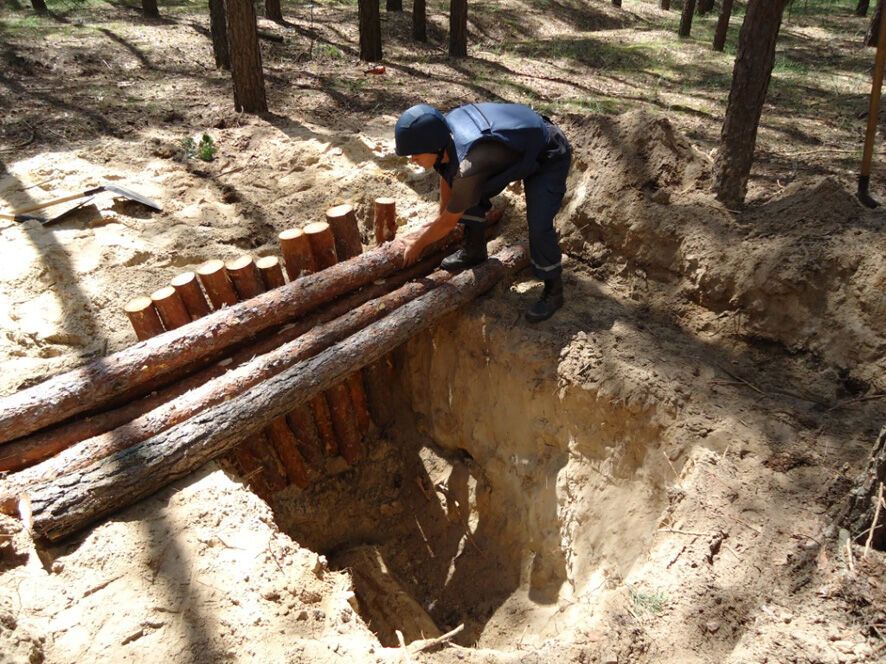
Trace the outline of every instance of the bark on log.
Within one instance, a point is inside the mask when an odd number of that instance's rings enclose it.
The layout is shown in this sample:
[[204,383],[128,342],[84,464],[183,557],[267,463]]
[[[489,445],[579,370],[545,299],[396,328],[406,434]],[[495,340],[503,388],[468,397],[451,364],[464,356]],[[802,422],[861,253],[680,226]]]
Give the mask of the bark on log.
[[[17,471],[47,459],[76,443],[111,431],[125,425],[135,431],[143,421],[142,416],[192,390],[196,390],[211,380],[258,356],[263,355],[295,339],[316,327],[345,315],[373,299],[380,298],[411,280],[427,275],[440,262],[441,256],[434,256],[379,283],[340,299],[298,322],[284,328],[275,334],[243,348],[226,360],[210,366],[148,396],[113,410],[104,412],[89,418],[76,420],[0,446],[0,471]],[[28,475],[16,474],[9,479],[22,477],[22,481],[34,481],[38,477],[48,478],[62,473],[83,455],[79,452],[68,452],[43,464],[41,474],[36,466]],[[130,438],[119,429],[112,438],[115,446],[104,453],[110,453],[135,443],[154,432],[150,431],[142,438]],[[381,299],[385,306],[395,306],[389,299]],[[104,454],[97,451],[93,455]]]
[[396,222],[396,204],[394,198],[381,197],[374,200],[374,220],[376,245],[380,245],[388,241],[393,240],[396,234],[397,227]]
[[29,491],[35,536],[50,541],[57,541],[74,533],[104,516],[131,504],[195,470],[210,460],[230,450],[241,440],[315,395],[341,381],[343,377],[377,360],[441,318],[491,288],[511,269],[520,269],[528,264],[527,250],[521,246],[507,249],[475,268],[453,277],[451,281],[410,302],[391,314],[304,362],[300,362],[266,381],[233,398],[204,411],[196,417],[125,450],[101,459],[86,468]]
[[229,261],[225,264],[226,269],[240,300],[250,299],[262,293],[266,290],[260,274],[252,257],[248,255],[244,255]]
[[879,513],[878,524],[873,523],[881,483],[886,483],[886,426],[883,426],[871,452],[867,466],[857,479],[836,521],[847,528],[857,543],[866,544],[871,528],[877,525],[871,538],[871,547],[881,551],[886,551],[886,510],[881,506]]
[[223,261],[216,259],[207,262],[197,268],[197,274],[214,308],[218,309],[236,304],[238,300],[236,292],[228,276]]
[[174,277],[170,283],[179,295],[192,319],[195,320],[204,316],[210,313],[211,309],[208,302],[201,289],[194,272],[188,271]]
[[384,428],[390,425],[393,420],[392,395],[392,387],[394,379],[394,371],[391,357],[385,357],[377,362],[368,366],[365,371],[367,391],[367,398],[372,419],[378,427]]
[[372,424],[368,409],[368,405],[364,386],[363,371],[355,373],[348,377],[348,385],[355,416],[358,431],[361,435],[365,435],[369,430]]
[[362,253],[362,243],[355,213],[351,205],[338,205],[327,210],[325,214],[327,222],[332,230],[335,242],[336,253],[339,261],[343,261],[358,255]]
[[334,235],[330,226],[327,222],[316,222],[305,226],[304,231],[309,241],[314,260],[318,271],[322,271],[329,268],[338,263],[338,257],[336,252],[335,239]]
[[129,301],[123,308],[128,317],[134,329],[137,339],[142,340],[148,339],[165,331],[162,322],[151,298],[143,296]]
[[317,271],[309,241],[302,229],[286,229],[278,235],[286,269],[289,279],[293,281],[302,276],[306,276]]
[[309,485],[310,479],[305,462],[298,449],[298,443],[285,416],[280,416],[272,421],[267,430],[268,437],[283,465],[290,481],[302,489]]
[[299,449],[309,468],[316,469],[321,467],[323,463],[323,450],[316,424],[308,406],[303,404],[287,414],[287,419],[296,437]]
[[256,265],[261,275],[262,280],[268,289],[278,288],[284,286],[286,282],[283,273],[279,260],[276,256],[267,256],[256,259]]
[[309,402],[313,416],[319,435],[325,456],[330,457],[336,456],[339,452],[336,438],[332,423],[332,417],[328,403],[325,394],[320,393],[311,398]]
[[150,296],[166,329],[171,330],[184,326],[191,321],[191,317],[186,308],[181,298],[172,286],[167,286],[153,292]]
[[[212,313],[186,327],[138,343],[124,350],[0,399],[0,442],[8,441],[116,401],[130,400],[163,384],[164,379],[180,370],[220,356],[223,351],[259,333],[287,322],[339,296],[391,274],[402,266],[402,258],[394,244],[387,244],[349,260],[249,300]],[[448,244],[461,233],[449,236]]]

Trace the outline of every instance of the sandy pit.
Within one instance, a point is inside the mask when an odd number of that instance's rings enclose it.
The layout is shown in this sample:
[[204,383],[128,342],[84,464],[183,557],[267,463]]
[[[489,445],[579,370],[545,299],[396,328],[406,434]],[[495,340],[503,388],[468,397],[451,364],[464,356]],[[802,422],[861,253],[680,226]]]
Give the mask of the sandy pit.
[[[875,662],[883,658],[886,613],[885,554],[845,544],[848,534],[833,522],[886,419],[886,246],[882,211],[867,211],[853,198],[851,181],[834,173],[794,178],[739,212],[726,210],[709,194],[711,155],[661,114],[635,110],[619,114],[569,113],[556,117],[576,149],[567,198],[557,222],[566,256],[567,305],[552,321],[532,327],[521,316],[542,287],[524,271],[391,353],[393,421],[371,431],[366,460],[354,467],[331,457],[309,489],[287,488],[262,501],[245,478],[214,464],[104,521],[59,547],[37,547],[15,519],[0,519],[0,662],[519,662],[642,663]],[[108,182],[132,187],[163,205],[161,214],[104,194],[55,225],[1,222],[0,393],[5,395],[136,342],[122,306],[208,259],[277,254],[276,233],[321,219],[324,209],[343,202],[355,207],[366,247],[371,246],[372,201],[382,195],[396,198],[401,233],[426,220],[436,206],[436,182],[393,156],[391,108],[353,118],[314,111],[254,118],[229,112],[227,98],[180,111],[211,130],[220,151],[212,163],[181,159],[181,116],[138,128],[138,139],[121,134],[7,160],[0,175],[0,199],[9,208]],[[496,246],[525,239],[523,194],[513,186],[496,203],[507,207]],[[421,640],[462,627],[447,643],[418,653]],[[176,41],[154,45],[168,56]]]

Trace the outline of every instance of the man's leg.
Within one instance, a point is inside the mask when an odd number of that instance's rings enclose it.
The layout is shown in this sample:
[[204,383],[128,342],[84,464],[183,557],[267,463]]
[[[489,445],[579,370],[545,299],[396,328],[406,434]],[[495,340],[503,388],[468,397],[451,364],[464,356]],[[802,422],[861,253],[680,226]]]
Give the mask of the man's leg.
[[554,219],[561,206],[566,189],[566,179],[571,159],[567,143],[564,151],[555,158],[544,162],[540,171],[524,181],[530,244],[530,259],[535,276],[544,281],[545,287],[542,297],[526,313],[527,319],[532,322],[539,322],[551,317],[564,303],[562,280],[561,254]]
[[460,270],[479,264],[488,258],[485,234],[485,215],[492,207],[489,199],[483,199],[478,205],[471,208],[464,213],[460,222],[464,229],[464,237],[463,246],[460,250],[444,259],[441,264],[441,268],[450,271]]

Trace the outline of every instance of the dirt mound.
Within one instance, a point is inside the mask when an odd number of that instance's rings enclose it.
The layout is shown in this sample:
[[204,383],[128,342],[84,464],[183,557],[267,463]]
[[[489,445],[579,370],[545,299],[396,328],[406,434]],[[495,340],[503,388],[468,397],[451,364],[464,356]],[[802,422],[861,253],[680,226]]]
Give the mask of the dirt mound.
[[[882,214],[863,209],[845,185],[831,178],[795,182],[773,199],[739,213],[727,210],[709,193],[710,165],[706,155],[698,151],[663,118],[636,111],[616,118],[592,116],[568,122],[576,154],[567,205],[558,222],[566,253],[605,275],[624,270],[674,285],[672,294],[727,318],[740,336],[778,343],[791,351],[809,352],[845,376],[851,390],[883,389],[883,352],[886,345],[880,322],[886,314],[886,242],[882,229]],[[700,319],[687,322],[696,327],[704,324]]]

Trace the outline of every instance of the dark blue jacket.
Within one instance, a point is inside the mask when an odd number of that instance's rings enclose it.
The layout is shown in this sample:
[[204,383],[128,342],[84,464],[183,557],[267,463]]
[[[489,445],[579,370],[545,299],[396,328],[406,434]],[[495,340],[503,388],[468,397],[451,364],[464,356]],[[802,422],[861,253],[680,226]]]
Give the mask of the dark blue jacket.
[[487,140],[499,141],[522,156],[512,167],[490,179],[483,187],[484,194],[493,195],[499,192],[509,183],[526,178],[538,170],[540,157],[545,148],[547,140],[547,131],[544,119],[527,106],[518,104],[480,103],[458,107],[445,116],[453,138],[453,144],[450,148],[450,162],[440,167],[437,172],[451,185],[454,177],[458,172],[459,165],[475,143]]

